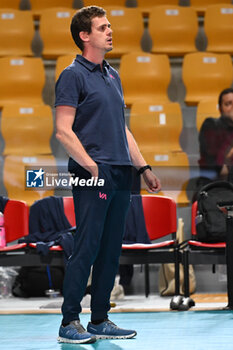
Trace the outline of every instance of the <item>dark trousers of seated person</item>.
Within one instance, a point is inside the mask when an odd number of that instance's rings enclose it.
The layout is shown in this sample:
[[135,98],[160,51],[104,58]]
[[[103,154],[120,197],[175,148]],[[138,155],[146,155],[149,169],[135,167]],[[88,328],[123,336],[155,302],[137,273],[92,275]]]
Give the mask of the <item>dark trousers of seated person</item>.
[[227,222],[227,227],[226,246],[226,254],[227,274],[227,285],[228,301],[228,305],[232,310],[233,308],[233,217],[228,217]]
[[[126,217],[130,202],[131,174],[131,166],[115,166],[103,164],[99,164],[99,177],[105,179],[105,186],[101,188],[86,190],[77,187],[73,187],[73,194],[77,227],[74,239],[74,250],[72,255],[68,261],[64,281],[63,291],[64,301],[62,307],[63,318],[62,323],[67,324],[73,320],[77,320],[81,311],[81,307],[80,303],[84,295],[91,267],[93,266],[92,274],[91,297],[91,321],[107,319],[107,314],[110,309],[110,296],[118,269]],[[76,176],[80,175],[76,172]]]

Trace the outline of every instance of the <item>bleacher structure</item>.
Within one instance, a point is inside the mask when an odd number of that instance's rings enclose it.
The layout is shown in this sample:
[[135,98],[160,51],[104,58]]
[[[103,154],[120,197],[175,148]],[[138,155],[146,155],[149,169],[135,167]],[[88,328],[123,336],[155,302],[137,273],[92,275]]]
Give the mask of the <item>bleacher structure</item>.
[[30,0],[30,8],[35,19],[40,19],[41,16],[44,11],[45,10],[55,8],[64,7],[72,9],[73,4],[73,0]]
[[153,54],[140,51],[136,52],[133,52],[123,55],[120,62],[120,73],[124,94],[125,102],[127,106],[132,106],[132,104],[139,101],[146,102],[152,101],[163,102],[169,102],[167,91],[171,78],[171,70],[168,56],[164,54],[155,55]]
[[21,1],[22,0],[11,0],[10,5],[9,7],[9,1],[7,0],[1,0],[0,4],[0,8],[5,9],[9,8],[13,9],[17,9],[15,10],[19,9]]
[[152,53],[168,54],[170,56],[184,56],[184,54],[197,51],[195,40],[198,33],[198,18],[194,9],[190,7],[173,6],[169,5],[164,5],[162,6],[154,6],[150,12],[149,25],[149,32],[152,39]]
[[233,78],[233,71],[232,60],[230,54],[218,54],[203,52],[197,52],[195,53],[190,53],[186,55],[183,60],[182,75],[183,81],[186,88],[186,92],[185,101],[187,105],[196,105],[202,100],[207,100],[217,98],[221,91],[226,88],[231,86]]
[[131,8],[111,6],[105,7],[107,13],[107,17],[113,29],[114,33],[114,50],[110,51],[106,56],[107,58],[111,58],[115,57],[119,58],[124,54],[132,52],[141,50],[141,42],[144,31],[144,27],[142,19],[140,10],[137,8]]
[[204,16],[208,7],[209,6],[213,5],[220,4],[223,6],[226,4],[231,4],[231,0],[190,0],[190,6],[194,8],[198,14],[199,15]]
[[6,105],[18,103],[25,104],[35,104],[40,105],[44,103],[43,101],[42,92],[44,87],[45,81],[45,70],[43,60],[39,57],[8,56],[0,58],[0,73],[1,77],[0,84],[0,110]]
[[69,27],[72,17],[76,11],[75,9],[62,7],[57,7],[55,8],[50,8],[43,10],[40,19],[40,27],[39,31],[43,44],[42,57],[45,59],[51,59],[56,60],[59,56],[67,54],[77,54],[77,48],[71,36]]
[[33,56],[31,45],[35,33],[34,30],[34,25],[33,18],[31,12],[27,11],[21,11],[17,9],[0,9],[0,56]]
[[231,4],[224,3],[224,5],[219,4],[208,6],[205,14],[204,29],[207,37],[208,43],[206,50],[210,52],[220,53],[224,53],[233,54],[233,47],[232,38],[233,30],[232,26],[233,20],[233,5]]

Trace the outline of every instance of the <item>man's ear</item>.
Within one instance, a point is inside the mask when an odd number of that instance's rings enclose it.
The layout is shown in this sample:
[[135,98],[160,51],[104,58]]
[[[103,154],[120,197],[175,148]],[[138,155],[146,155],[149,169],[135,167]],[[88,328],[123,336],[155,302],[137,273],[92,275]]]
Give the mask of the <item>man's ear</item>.
[[87,42],[89,40],[89,36],[88,32],[84,31],[81,31],[79,34],[80,37],[83,42]]

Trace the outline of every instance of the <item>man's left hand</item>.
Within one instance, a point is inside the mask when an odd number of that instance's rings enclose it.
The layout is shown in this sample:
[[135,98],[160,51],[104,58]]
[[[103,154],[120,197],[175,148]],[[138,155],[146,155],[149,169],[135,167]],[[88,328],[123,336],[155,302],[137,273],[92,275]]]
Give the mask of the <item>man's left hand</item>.
[[161,185],[160,181],[153,172],[149,169],[148,169],[144,171],[143,176],[145,182],[148,188],[148,191],[151,192],[159,192],[161,189]]

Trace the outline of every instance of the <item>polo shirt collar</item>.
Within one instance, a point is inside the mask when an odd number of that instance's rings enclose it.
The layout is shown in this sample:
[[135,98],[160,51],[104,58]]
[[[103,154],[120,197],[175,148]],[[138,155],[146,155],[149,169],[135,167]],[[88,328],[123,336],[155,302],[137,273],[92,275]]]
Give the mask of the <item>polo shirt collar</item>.
[[[78,62],[87,68],[88,70],[93,71],[98,67],[101,65],[97,64],[96,64],[88,60],[81,55],[77,55],[76,57],[76,61]],[[105,67],[109,68],[109,63],[105,60],[103,60],[103,67]]]

